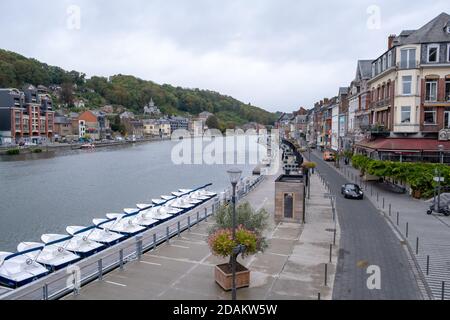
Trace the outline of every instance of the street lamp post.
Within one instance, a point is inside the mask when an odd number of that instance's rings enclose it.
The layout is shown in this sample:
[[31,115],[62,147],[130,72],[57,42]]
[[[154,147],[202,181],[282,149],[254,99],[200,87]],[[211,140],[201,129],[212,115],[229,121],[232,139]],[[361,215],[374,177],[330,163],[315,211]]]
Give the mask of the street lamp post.
[[443,145],[439,145],[438,148],[439,149],[440,161],[441,164],[444,164],[444,157],[443,150],[444,152],[444,147]]
[[[242,171],[238,169],[232,169],[227,171],[232,185],[233,190],[232,201],[233,205],[232,226],[232,238],[234,243],[236,236],[236,187],[242,175]],[[236,281],[236,255],[233,249],[232,258],[232,299],[234,302],[237,298]]]

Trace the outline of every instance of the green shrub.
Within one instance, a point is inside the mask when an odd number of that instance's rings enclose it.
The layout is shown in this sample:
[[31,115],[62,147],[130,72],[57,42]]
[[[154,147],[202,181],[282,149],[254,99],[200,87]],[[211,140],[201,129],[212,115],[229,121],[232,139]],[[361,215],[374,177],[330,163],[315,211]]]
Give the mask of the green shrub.
[[16,148],[18,149],[13,149],[7,150],[7,155],[19,155],[20,153],[20,149]]
[[42,149],[38,148],[34,149],[33,148],[32,153],[41,153],[44,151]]
[[245,246],[245,252],[243,253],[243,257],[254,254],[258,252],[258,239],[255,233],[251,231],[247,230],[240,225],[236,232],[236,238],[233,242],[232,235],[232,229],[220,229],[210,235],[208,239],[208,243],[214,255],[225,258],[232,256],[233,252],[233,249],[239,245]]
[[414,192],[419,191],[425,199],[433,196],[434,188],[438,185],[433,179],[436,175],[435,170],[438,169],[446,181],[441,185],[444,187],[450,187],[450,167],[446,165],[426,163],[404,163],[378,160],[374,160],[362,155],[355,155],[352,159],[353,165],[355,168],[360,170],[363,174],[367,173],[376,176],[386,178],[391,178],[395,180],[407,183],[411,187]]

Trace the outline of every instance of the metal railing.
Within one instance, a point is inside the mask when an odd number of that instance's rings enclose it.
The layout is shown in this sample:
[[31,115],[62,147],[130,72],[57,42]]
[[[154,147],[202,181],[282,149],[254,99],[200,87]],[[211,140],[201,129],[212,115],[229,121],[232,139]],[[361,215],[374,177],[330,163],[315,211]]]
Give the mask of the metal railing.
[[77,295],[79,288],[95,280],[102,280],[104,275],[113,270],[119,268],[123,269],[128,262],[140,259],[144,253],[155,249],[163,243],[169,242],[171,238],[178,236],[183,232],[190,229],[214,214],[221,202],[218,196],[195,208],[190,211],[161,224],[138,235],[130,238],[99,253],[84,259],[64,269],[60,270],[45,277],[37,280],[23,287],[10,291],[0,297],[3,300],[49,300],[58,299],[72,293]]

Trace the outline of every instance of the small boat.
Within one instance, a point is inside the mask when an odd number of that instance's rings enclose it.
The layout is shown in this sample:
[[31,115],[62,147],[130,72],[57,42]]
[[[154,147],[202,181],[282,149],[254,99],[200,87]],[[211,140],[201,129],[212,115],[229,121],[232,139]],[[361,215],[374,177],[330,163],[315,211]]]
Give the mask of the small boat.
[[128,237],[133,236],[147,229],[141,226],[134,223],[132,219],[122,219],[127,215],[121,214],[107,214],[107,219],[94,219],[93,222],[96,226],[104,230],[117,232]]
[[79,148],[84,149],[95,149],[95,145],[93,144],[88,143],[86,144],[81,145],[81,147]]
[[150,213],[151,209],[147,211],[143,211],[139,212],[136,216],[132,217],[133,221],[133,223],[135,223],[138,225],[148,228],[154,227],[160,223],[160,220],[156,219],[154,219],[152,215],[148,213]]
[[141,210],[138,208],[127,208],[129,209],[124,209],[124,213],[127,215],[131,216],[133,215],[137,215]]
[[169,214],[167,210],[163,205],[162,207],[158,207],[152,208],[148,210],[141,212],[147,217],[159,221],[159,223],[164,222],[172,218],[173,218],[174,214]]
[[136,204],[136,207],[141,210],[146,210],[151,208],[155,205],[151,204]]
[[25,255],[25,253],[20,252],[15,254],[7,252],[0,252],[0,285],[14,289],[34,281],[49,274],[49,270]]
[[111,246],[116,244],[120,242],[126,238],[121,234],[100,229],[95,226],[89,228],[81,226],[70,226],[65,229],[70,235],[75,236],[87,237],[88,239],[107,246]]
[[155,205],[161,205],[167,202],[167,200],[161,199],[152,199],[152,203]]
[[165,200],[166,201],[172,200],[176,198],[176,196],[172,195],[171,196],[167,196],[163,195],[162,197],[161,195],[161,199]]
[[26,252],[25,255],[31,259],[43,265],[51,270],[59,270],[80,260],[80,256],[73,253],[58,244],[46,245],[42,243],[30,242],[23,242],[18,245],[17,250],[20,252]]
[[181,209],[186,211],[194,208],[196,206],[193,204],[188,202],[186,199],[182,198],[178,198],[168,203],[172,208]]
[[105,246],[92,240],[85,236],[78,235],[74,236],[70,236],[57,234],[45,234],[41,236],[41,239],[46,245],[56,243],[61,246],[67,250],[83,258],[85,258],[99,252],[105,248]]

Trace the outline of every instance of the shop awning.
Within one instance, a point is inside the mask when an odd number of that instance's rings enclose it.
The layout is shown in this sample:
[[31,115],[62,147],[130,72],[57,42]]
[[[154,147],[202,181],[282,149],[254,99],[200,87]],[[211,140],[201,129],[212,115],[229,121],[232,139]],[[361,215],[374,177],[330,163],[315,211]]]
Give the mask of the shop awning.
[[413,138],[407,139],[402,138],[398,139],[390,138],[381,138],[371,141],[363,141],[356,144],[356,147],[358,147],[375,151],[398,152],[439,152],[439,147],[441,144],[444,148],[443,150],[450,153],[450,141],[439,141],[435,139],[417,139]]

